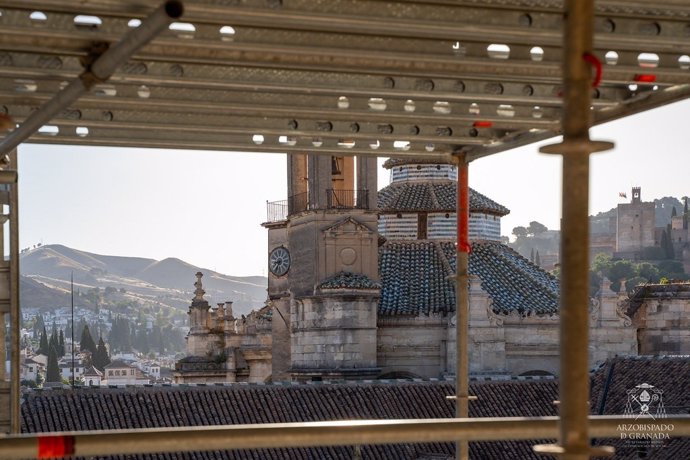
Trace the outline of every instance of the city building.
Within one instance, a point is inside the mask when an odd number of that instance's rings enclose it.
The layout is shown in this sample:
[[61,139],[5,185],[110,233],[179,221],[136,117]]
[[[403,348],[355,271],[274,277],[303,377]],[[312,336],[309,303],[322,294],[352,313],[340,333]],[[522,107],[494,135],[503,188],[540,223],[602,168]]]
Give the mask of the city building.
[[[197,273],[196,295],[190,307],[190,332],[187,338],[187,356],[176,364],[176,382],[293,381],[387,378],[435,378],[455,373],[455,264],[457,169],[453,164],[415,159],[389,159],[384,166],[391,171],[391,184],[375,193],[376,165],[367,159],[331,159],[315,155],[290,155],[289,163],[288,200],[269,204],[269,222],[263,224],[268,230],[269,300],[265,308],[238,322],[228,304],[212,309],[203,296],[201,273]],[[474,375],[558,375],[558,284],[556,278],[501,243],[500,220],[510,210],[470,188],[470,327],[469,334],[470,372]],[[601,299],[593,299],[588,307],[592,316],[590,362],[600,363],[616,355],[635,355],[638,348],[635,328],[619,306],[620,298],[605,285]]]
[[93,366],[89,366],[82,375],[84,381],[84,385],[90,387],[96,386],[100,386],[102,381],[104,380],[104,374]]
[[149,378],[144,375],[138,368],[123,361],[115,360],[105,366],[101,384],[106,385],[142,385],[151,383]]

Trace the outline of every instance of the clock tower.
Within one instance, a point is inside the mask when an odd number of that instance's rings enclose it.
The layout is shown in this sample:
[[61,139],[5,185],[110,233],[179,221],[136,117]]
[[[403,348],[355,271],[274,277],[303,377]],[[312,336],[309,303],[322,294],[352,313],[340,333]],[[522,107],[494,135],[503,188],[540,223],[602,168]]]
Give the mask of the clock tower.
[[377,304],[380,291],[378,280],[378,242],[376,205],[377,163],[374,157],[342,157],[311,154],[288,154],[288,199],[268,204],[268,221],[262,225],[268,229],[268,290],[273,309],[272,380],[306,380],[363,378],[375,376],[379,371],[376,367],[376,332]]

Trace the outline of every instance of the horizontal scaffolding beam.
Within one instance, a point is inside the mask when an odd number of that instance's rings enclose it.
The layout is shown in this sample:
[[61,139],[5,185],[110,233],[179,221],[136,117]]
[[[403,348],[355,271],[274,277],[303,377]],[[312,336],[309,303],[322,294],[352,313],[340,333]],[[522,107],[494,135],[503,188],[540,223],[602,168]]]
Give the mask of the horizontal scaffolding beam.
[[[456,440],[481,441],[554,439],[558,437],[558,417],[524,418],[523,417],[504,418],[429,419],[419,420],[373,420],[215,426],[117,430],[15,435],[0,438],[0,448],[4,460],[15,460],[37,457],[40,448],[54,446],[54,457],[42,456],[43,459],[73,455],[82,457],[137,454],[263,448],[261,449],[321,446],[443,442]],[[618,416],[590,416],[590,432],[593,438],[620,438],[623,431],[629,436],[644,435],[647,422]],[[654,422],[671,428],[662,431],[672,437],[690,436],[690,416],[676,416]]]

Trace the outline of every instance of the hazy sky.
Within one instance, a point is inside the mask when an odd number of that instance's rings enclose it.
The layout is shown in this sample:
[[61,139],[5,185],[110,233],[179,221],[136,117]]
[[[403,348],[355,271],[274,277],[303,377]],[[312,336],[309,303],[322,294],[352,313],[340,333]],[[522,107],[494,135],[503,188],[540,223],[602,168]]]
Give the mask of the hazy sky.
[[[53,146],[24,144],[19,149],[20,187],[20,247],[37,244],[62,244],[78,249],[103,254],[147,257],[157,259],[176,257],[196,265],[234,275],[266,275],[267,234],[260,225],[266,218],[266,201],[286,199],[286,155],[187,151]],[[615,150],[592,156],[590,213],[608,210],[620,202],[619,192],[630,192],[631,186],[642,186],[642,200],[666,196],[680,197],[690,194],[690,153],[687,148],[690,101],[685,101],[592,129],[592,139],[615,141]],[[560,210],[561,160],[559,156],[539,154],[537,144],[474,161],[470,166],[470,186],[509,208],[512,212],[502,220],[502,234],[509,235],[513,227],[537,220],[551,229],[559,228]],[[388,183],[388,171],[380,169],[379,186]]]

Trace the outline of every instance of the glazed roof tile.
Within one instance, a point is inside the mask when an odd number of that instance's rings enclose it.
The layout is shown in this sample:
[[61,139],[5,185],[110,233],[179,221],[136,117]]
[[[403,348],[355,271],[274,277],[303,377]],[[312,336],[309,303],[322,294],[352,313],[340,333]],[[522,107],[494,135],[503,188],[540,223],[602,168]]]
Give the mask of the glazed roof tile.
[[319,289],[380,289],[381,285],[376,281],[375,281],[363,274],[351,273],[352,272],[341,271],[325,280],[316,287]]
[[[448,278],[454,276],[456,259],[454,243],[423,240],[411,241],[388,241],[379,248],[379,270],[382,286],[378,312],[383,315],[414,315],[445,314],[455,311],[455,292],[453,282]],[[469,273],[480,278],[482,288],[491,296],[493,311],[498,314],[508,314],[515,312],[522,315],[539,314],[556,314],[558,310],[559,287],[556,278],[530,262],[508,247],[496,242],[478,241],[473,243],[469,261]]]
[[[393,183],[385,187],[378,192],[378,210],[384,212],[411,212],[416,211],[439,212],[456,212],[457,182],[449,180],[427,180],[423,182],[405,182]],[[506,207],[499,204],[482,194],[470,188],[469,192],[470,212],[483,212],[503,216],[510,212]]]
[[438,246],[442,244],[430,241],[389,242],[379,248],[379,271],[382,287],[378,310],[379,314],[394,315],[444,314],[454,310],[455,291],[452,281],[446,278],[452,274],[452,270]]
[[544,315],[558,314],[559,290],[558,280],[554,276],[535,265],[507,246],[496,242],[479,241],[473,243],[469,261],[469,270],[471,274],[476,275],[481,279],[481,287],[491,295],[493,311],[498,314],[508,314],[515,312],[525,315],[533,314]]
[[422,157],[412,158],[397,158],[391,157],[386,160],[383,164],[384,169],[390,169],[396,166],[408,165],[423,164],[454,164],[450,160],[446,162],[439,161],[439,159],[433,158],[426,158]]
[[[72,390],[56,390],[28,393],[22,406],[22,432],[29,433],[135,428],[146,428],[232,424],[301,422],[331,420],[434,418],[453,418],[455,405],[445,397],[454,394],[453,382],[392,382],[367,384],[277,385],[245,385],[178,387],[84,388]],[[690,409],[690,392],[686,391],[690,365],[690,357],[616,358],[592,373],[590,404],[593,414],[624,414],[629,389],[646,382],[662,390],[667,414],[687,414]],[[558,396],[558,380],[508,381],[470,382],[470,393],[479,397],[470,406],[470,417],[553,416],[558,412],[553,402]],[[352,459],[352,446],[342,447],[315,447],[296,449],[266,449],[127,456],[132,460],[310,459],[315,458]],[[452,456],[454,451],[452,443],[362,446],[362,458],[413,460],[423,453]],[[553,441],[526,441],[470,442],[470,457],[490,460],[503,460],[507,458],[542,459],[531,451],[531,445]],[[685,458],[690,450],[690,438],[673,438],[647,450],[647,458],[662,460]],[[596,442],[616,446],[616,459],[638,459],[638,450],[618,438]]]

